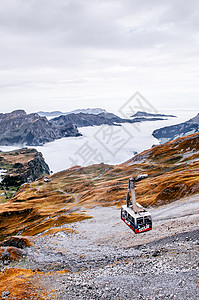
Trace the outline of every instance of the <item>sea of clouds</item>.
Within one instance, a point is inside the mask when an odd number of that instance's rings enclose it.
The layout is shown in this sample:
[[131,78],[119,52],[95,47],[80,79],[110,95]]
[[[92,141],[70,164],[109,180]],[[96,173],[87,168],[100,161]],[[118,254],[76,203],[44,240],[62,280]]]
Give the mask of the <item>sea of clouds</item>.
[[[119,164],[133,157],[135,153],[139,153],[144,150],[151,148],[152,145],[160,143],[151,134],[155,129],[183,122],[196,115],[196,112],[192,111],[172,111],[162,112],[160,113],[167,113],[176,115],[178,118],[168,118],[167,120],[146,122],[133,124],[124,124],[121,126],[110,126],[104,125],[100,126],[86,127],[78,128],[82,135],[81,137],[71,137],[59,139],[41,146],[35,147],[38,151],[42,152],[43,155],[52,172],[60,171],[76,165],[86,166],[91,164],[98,163]],[[1,146],[0,150],[7,151],[19,148],[22,146],[11,147]]]

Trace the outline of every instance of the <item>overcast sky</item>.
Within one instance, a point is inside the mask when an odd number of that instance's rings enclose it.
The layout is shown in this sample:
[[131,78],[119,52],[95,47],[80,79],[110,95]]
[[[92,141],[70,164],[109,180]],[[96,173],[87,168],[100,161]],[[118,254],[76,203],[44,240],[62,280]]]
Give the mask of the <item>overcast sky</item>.
[[115,112],[137,91],[141,92],[145,97],[157,110],[163,108],[169,109],[176,108],[199,109],[199,0],[194,0],[75,0],[0,0],[0,74],[1,112],[7,112],[17,109],[22,108],[29,112],[41,110],[49,111],[54,110],[70,111],[77,108],[100,107]]

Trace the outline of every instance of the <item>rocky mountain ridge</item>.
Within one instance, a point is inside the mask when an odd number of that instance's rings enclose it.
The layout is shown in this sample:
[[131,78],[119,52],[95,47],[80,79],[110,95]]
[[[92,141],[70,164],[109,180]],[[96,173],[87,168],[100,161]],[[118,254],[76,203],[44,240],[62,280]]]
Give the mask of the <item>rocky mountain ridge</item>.
[[42,117],[35,113],[28,114],[23,110],[17,110],[10,113],[0,114],[0,145],[6,145],[4,146],[15,145],[42,146],[46,143],[65,137],[74,137],[81,136],[81,133],[79,132],[77,127],[91,126],[110,125],[119,126],[124,123],[131,123],[131,124],[139,122],[152,121],[162,120],[162,118],[156,117],[137,117],[133,119],[124,119],[112,113],[109,113],[105,111],[100,109],[96,109],[96,113],[90,114],[90,110],[85,113],[76,111],[75,113],[71,113],[54,118],[49,121],[46,117]]
[[92,126],[109,125],[120,126],[120,124],[128,123],[132,124],[141,122],[162,120],[162,118],[156,117],[152,118],[140,117],[132,119],[127,119],[121,118],[115,114],[106,112],[101,112],[103,113],[95,114],[75,113],[59,116],[59,117],[51,119],[52,124],[56,126],[61,126],[70,122],[74,124],[79,128],[79,127]]
[[97,115],[101,113],[106,113],[106,110],[105,109],[97,108],[88,108],[86,109],[78,109],[68,112],[55,111],[49,112],[41,111],[37,112],[40,116],[53,117],[58,117],[62,115],[73,114],[81,113],[88,114],[95,114]]
[[[98,126],[106,124],[107,125],[116,125],[116,123],[123,123],[126,121],[115,115],[110,113],[91,114],[87,114],[80,112],[82,113],[73,113],[58,117],[51,120],[52,123],[56,125],[63,125],[68,123],[71,122],[77,126],[77,127],[92,126]],[[127,120],[127,122],[131,123],[131,120]]]
[[181,137],[185,136],[199,132],[199,112],[196,116],[185,122],[178,124],[170,126],[162,127],[164,128],[157,129],[153,131],[152,135],[160,141],[160,143],[164,143],[175,139]]
[[28,114],[23,110],[17,110],[10,113],[0,114],[0,145],[5,145],[7,146],[17,144],[33,146],[37,146],[42,145],[48,142],[64,137],[75,136],[81,136],[76,126],[71,123],[64,124],[63,126],[55,126],[45,117],[41,117],[35,113]]

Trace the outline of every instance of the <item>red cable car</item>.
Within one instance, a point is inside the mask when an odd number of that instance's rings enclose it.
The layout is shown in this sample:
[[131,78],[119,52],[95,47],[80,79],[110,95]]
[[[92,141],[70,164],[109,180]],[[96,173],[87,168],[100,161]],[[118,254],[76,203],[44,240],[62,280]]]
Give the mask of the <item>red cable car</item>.
[[[135,183],[149,176],[145,174],[138,176],[134,178],[130,178],[129,180],[126,199],[126,205],[121,206],[121,219],[136,233],[146,232],[147,231],[152,230],[152,221],[151,214],[144,208],[140,205],[141,204],[136,203],[135,195],[135,191],[134,186],[135,188]],[[130,199],[130,193],[131,194],[132,202]]]

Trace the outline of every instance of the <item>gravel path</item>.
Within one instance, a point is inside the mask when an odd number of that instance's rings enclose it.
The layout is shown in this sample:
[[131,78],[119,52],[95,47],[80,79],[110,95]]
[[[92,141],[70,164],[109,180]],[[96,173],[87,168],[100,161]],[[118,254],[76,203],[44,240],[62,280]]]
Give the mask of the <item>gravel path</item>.
[[38,285],[43,287],[48,291],[49,299],[155,299],[198,299],[198,271],[199,263],[198,259],[199,241],[199,194],[156,209],[151,209],[153,220],[153,231],[136,235],[120,220],[120,210],[112,207],[107,208],[101,207],[94,208],[87,213],[94,218],[67,226],[77,231],[74,233],[60,232],[50,236],[36,237],[34,246],[27,249],[27,256],[25,261],[21,262],[21,266],[48,272],[49,271],[69,270],[69,273],[43,276]]
[[63,275],[59,274],[49,276],[44,278],[40,284],[48,290],[49,299],[130,299],[194,299],[198,299],[198,269],[199,265],[198,256],[199,244],[198,240],[199,234],[199,230],[175,235],[141,246],[129,249],[128,255],[123,256],[123,251],[118,252],[118,256],[111,261],[109,257],[106,257],[102,260],[95,261],[95,264],[91,264],[84,261],[83,269],[78,271]]

